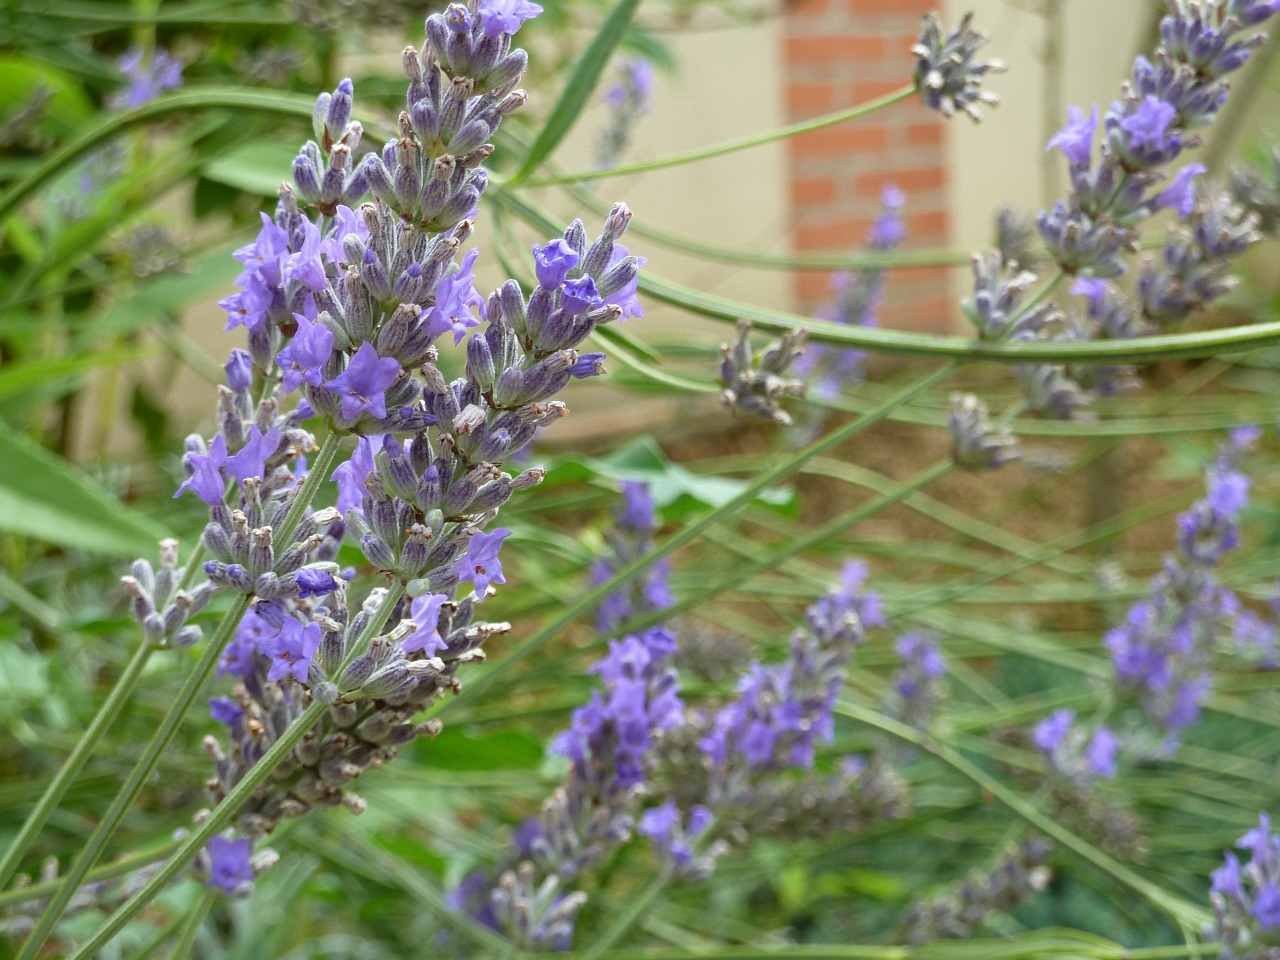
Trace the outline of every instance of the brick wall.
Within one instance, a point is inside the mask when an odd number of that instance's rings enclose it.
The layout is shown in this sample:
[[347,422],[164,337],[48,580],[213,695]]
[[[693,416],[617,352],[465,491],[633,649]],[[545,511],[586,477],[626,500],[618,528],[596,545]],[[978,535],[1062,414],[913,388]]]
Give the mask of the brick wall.
[[[841,251],[860,248],[879,207],[881,186],[889,180],[905,192],[906,248],[946,245],[948,230],[943,136],[946,122],[910,99],[864,118],[788,140],[793,245],[796,252]],[[910,79],[912,60],[908,50],[918,34],[922,14],[937,7],[937,0],[794,0],[787,5],[783,33],[787,115],[790,123],[854,105],[896,90]],[[947,279],[944,267],[892,272],[880,320],[884,326],[920,330],[945,330],[955,307],[947,298]],[[796,275],[796,294],[802,311],[813,312],[829,298],[829,273],[803,270]]]

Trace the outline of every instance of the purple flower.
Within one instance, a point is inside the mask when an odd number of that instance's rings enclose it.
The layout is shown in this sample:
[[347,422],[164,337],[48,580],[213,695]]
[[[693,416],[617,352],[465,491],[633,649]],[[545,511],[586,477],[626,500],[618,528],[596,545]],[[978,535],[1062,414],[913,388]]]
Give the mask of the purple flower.
[[901,215],[901,210],[905,202],[905,193],[892,184],[886,184],[881,188],[882,210],[873,224],[868,237],[868,245],[874,249],[890,250],[899,245],[905,236],[905,229]]
[[606,356],[603,352],[581,353],[578,359],[569,369],[570,375],[576,379],[585,379],[602,375],[606,372],[604,364]]
[[295,391],[303,381],[319,388],[323,380],[323,370],[333,352],[334,335],[323,323],[311,321],[301,314],[294,313],[298,326],[294,338],[278,355],[278,360],[283,373],[283,383],[286,394]]
[[1084,758],[1089,771],[1094,777],[1113,778],[1116,773],[1116,758],[1119,742],[1114,733],[1104,726],[1097,729],[1084,752]]
[[251,331],[258,332],[264,328],[268,314],[277,294],[276,281],[268,278],[260,270],[245,270],[238,279],[239,292],[219,302],[219,306],[228,313],[228,322],[225,329],[229,331],[241,325]]
[[691,809],[686,827],[682,829],[680,813],[673,798],[669,797],[662,805],[647,810],[641,815],[636,831],[650,838],[660,859],[677,868],[689,865],[694,860],[694,849],[690,841],[705,831],[714,820],[714,816],[706,806],[700,804]]
[[[636,275],[621,288],[609,296],[608,302],[619,307],[623,311],[620,319],[624,320],[630,318],[643,318],[644,312],[637,293],[639,275],[638,270]],[[615,242],[608,267],[611,268],[626,257],[630,255],[626,247]],[[647,261],[645,257],[635,257],[637,268],[642,268]]]
[[233,638],[225,648],[217,669],[217,676],[231,675],[244,679],[253,676],[255,668],[254,656],[260,648],[261,644],[278,632],[270,623],[259,614],[259,607],[250,607],[235,630]]
[[313,567],[304,567],[297,572],[296,581],[299,588],[299,599],[329,595],[338,589],[338,584],[333,575],[326,570]]
[[290,615],[285,621],[279,634],[264,641],[261,645],[261,652],[272,659],[268,680],[279,681],[290,676],[301,683],[305,683],[311,666],[312,658],[320,647],[322,630],[319,624],[312,622],[304,625]]
[[1233,518],[1247,505],[1250,481],[1247,476],[1225,464],[1219,463],[1209,469],[1207,478],[1208,490],[1206,501],[1219,514],[1227,518]]
[[238,249],[233,254],[233,258],[245,264],[245,273],[257,274],[266,282],[272,285],[279,285],[282,276],[281,266],[289,251],[289,234],[264,212],[260,212],[261,227],[258,235],[254,242]]
[[1091,313],[1096,313],[1101,310],[1104,301],[1109,292],[1109,282],[1103,278],[1081,276],[1075,279],[1070,288],[1070,294],[1086,297]]
[[1253,446],[1263,435],[1263,429],[1256,425],[1241,425],[1230,429],[1229,434],[1229,443],[1232,449],[1237,452],[1244,452]]
[[410,610],[410,618],[416,626],[416,630],[401,642],[402,649],[407,653],[422,652],[428,657],[433,657],[439,651],[447,648],[447,643],[441,636],[438,630],[439,617],[441,606],[450,600],[445,594],[432,594],[416,598],[412,602]]
[[1243,896],[1243,888],[1240,862],[1234,853],[1226,852],[1224,865],[1213,872],[1211,876],[1212,890],[1225,896],[1239,898]]
[[248,390],[252,384],[253,370],[253,365],[251,357],[246,351],[239,349],[231,349],[228,362],[224,365],[228,386],[235,391]]
[[326,282],[325,270],[321,259],[322,239],[319,227],[305,218],[302,222],[303,242],[300,249],[287,258],[284,271],[286,279],[297,282],[309,290],[316,291],[324,289]]
[[642,532],[653,532],[657,526],[655,505],[647,483],[635,481],[622,481],[621,486],[623,500],[617,518],[620,525]]
[[1251,857],[1251,862],[1256,865],[1261,865],[1265,863],[1272,844],[1271,829],[1271,821],[1269,815],[1264,812],[1259,812],[1259,825],[1246,833],[1234,844],[1237,848],[1250,851]]
[[189,477],[182,483],[174,494],[175,499],[189,489],[210,506],[222,503],[226,485],[220,469],[227,460],[226,440],[219,433],[210,444],[208,453],[190,455],[187,459],[187,467],[191,472]]
[[360,437],[350,459],[339,465],[333,472],[333,478],[338,487],[338,493],[336,507],[344,516],[351,510],[361,511],[364,497],[367,491],[365,482],[368,476],[375,468],[373,442],[367,437]]
[[473,248],[464,256],[460,269],[441,278],[436,285],[436,303],[426,315],[425,325],[428,333],[434,337],[451,330],[454,336],[455,346],[460,343],[469,328],[479,326],[479,321],[471,311],[472,307],[483,307],[483,299],[475,290],[473,268],[480,251]]
[[1177,210],[1180,220],[1186,220],[1193,210],[1196,198],[1194,182],[1195,178],[1208,170],[1203,163],[1192,163],[1180,169],[1169,186],[1157,196],[1156,201],[1160,207]]
[[1251,912],[1265,931],[1280,928],[1280,890],[1272,881],[1268,881],[1259,888]]
[[535,272],[540,286],[550,290],[556,290],[566,279],[568,274],[579,262],[579,256],[569,243],[562,238],[554,238],[541,247],[535,245],[532,250],[535,261]]
[[398,377],[401,370],[399,362],[392,358],[381,358],[372,344],[366,341],[350,359],[345,370],[339,376],[324,382],[323,386],[340,397],[340,412],[343,419],[354,423],[364,412],[378,419],[386,418],[385,393]]
[[528,0],[481,0],[478,11],[482,24],[485,38],[494,39],[504,34],[513,35],[517,33],[522,23],[535,18],[543,12],[543,7]]
[[503,542],[512,531],[499,528],[491,533],[478,532],[474,534],[468,544],[467,555],[456,562],[454,569],[461,581],[473,581],[475,593],[478,599],[483,599],[490,583],[505,584],[505,580],[499,557],[499,552]]
[[128,85],[115,101],[124,108],[137,108],[153,101],[164,91],[182,86],[182,63],[171,56],[163,49],[154,50],[149,64],[143,64],[143,51],[135,48],[120,57],[115,64],[128,81]]
[[662,805],[647,810],[642,814],[637,828],[639,833],[660,842],[668,842],[680,821],[679,812],[673,798],[668,797]]
[[243,710],[236,702],[227,697],[215,697],[210,702],[210,710],[212,718],[232,729],[239,726],[243,717]]
[[210,886],[219,888],[229,895],[235,894],[243,885],[252,881],[254,877],[251,861],[252,845],[250,839],[241,837],[234,840],[229,840],[221,836],[214,836],[207,847],[210,863],[210,876],[206,883]]
[[1131,148],[1139,149],[1148,146],[1155,150],[1162,150],[1166,145],[1166,139],[1171,124],[1175,120],[1177,111],[1173,106],[1152,95],[1147,95],[1134,111],[1120,120],[1119,125],[1128,135],[1128,143]]
[[565,281],[562,286],[561,305],[567,314],[572,315],[580,314],[602,305],[603,301],[599,295],[594,280],[589,276],[584,276],[576,279]]
[[224,466],[240,484],[250,478],[264,478],[266,471],[266,462],[277,450],[280,444],[281,432],[278,427],[274,427],[264,435],[259,427],[255,424],[250,427],[250,438],[236,454],[226,458]]
[[1051,755],[1062,743],[1068,734],[1075,719],[1075,712],[1069,709],[1063,709],[1055,712],[1036,725],[1033,734],[1033,741],[1037,748],[1047,755]]
[[1098,109],[1096,105],[1091,108],[1088,118],[1079,108],[1071,106],[1067,108],[1069,122],[1048,141],[1046,151],[1056,148],[1060,149],[1072,165],[1088,166],[1090,160],[1093,140],[1098,120]]

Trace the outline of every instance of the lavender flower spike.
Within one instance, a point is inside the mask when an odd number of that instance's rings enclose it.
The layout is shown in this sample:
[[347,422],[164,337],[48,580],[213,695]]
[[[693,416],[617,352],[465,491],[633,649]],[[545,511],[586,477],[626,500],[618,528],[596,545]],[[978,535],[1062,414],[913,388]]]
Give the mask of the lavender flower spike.
[[981,118],[977,104],[993,106],[999,102],[998,95],[981,89],[983,77],[989,73],[1003,72],[1006,68],[1002,62],[994,59],[985,61],[976,59],[977,50],[986,42],[987,37],[971,28],[972,14],[965,14],[958,27],[944,38],[941,20],[934,14],[925,15],[922,33],[911,51],[916,58],[915,77],[916,87],[925,106],[938,111],[949,118],[959,110],[964,112],[977,123]]
[[1014,436],[1005,426],[998,427],[991,422],[986,406],[975,395],[956,392],[951,395],[949,426],[953,447],[953,458],[958,466],[975,471],[995,469],[1019,456]]
[[1246,960],[1269,960],[1280,946],[1280,838],[1272,833],[1270,818],[1266,813],[1260,813],[1258,826],[1245,834],[1236,842],[1236,848],[1249,853],[1249,861],[1243,867],[1235,853],[1226,852],[1224,865],[1213,873],[1210,901],[1214,914],[1213,922],[1206,926],[1205,936],[1221,944],[1219,957]]

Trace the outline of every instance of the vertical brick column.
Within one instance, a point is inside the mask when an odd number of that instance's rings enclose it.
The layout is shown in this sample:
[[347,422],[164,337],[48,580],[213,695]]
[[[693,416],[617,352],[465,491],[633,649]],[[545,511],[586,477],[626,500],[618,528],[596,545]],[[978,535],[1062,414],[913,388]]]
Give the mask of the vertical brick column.
[[[904,248],[941,246],[947,244],[946,177],[943,142],[945,121],[910,99],[864,118],[790,139],[789,150],[793,248],[798,252],[858,250],[879,210],[881,186],[890,181],[906,193]],[[921,15],[937,6],[936,0],[797,0],[786,7],[783,50],[788,120],[794,122],[855,105],[890,92],[909,82],[914,61],[908,51],[919,33]],[[892,272],[880,318],[884,326],[921,330],[944,330],[955,307],[947,300],[947,279],[944,267]],[[796,275],[798,308],[811,313],[829,299],[829,273],[803,270]]]

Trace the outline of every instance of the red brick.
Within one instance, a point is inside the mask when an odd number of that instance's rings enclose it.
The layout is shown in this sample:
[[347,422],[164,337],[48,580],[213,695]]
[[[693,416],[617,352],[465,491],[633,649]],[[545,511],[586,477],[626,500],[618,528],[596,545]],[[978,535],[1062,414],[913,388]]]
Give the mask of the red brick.
[[907,213],[903,218],[907,236],[911,238],[918,243],[933,243],[945,240],[948,221],[947,212],[942,210]]
[[866,218],[854,218],[837,220],[825,224],[803,225],[795,228],[795,247],[800,250],[828,249],[853,247],[862,243],[873,221]]
[[908,144],[914,146],[922,146],[939,145],[943,142],[944,124],[941,120],[921,123],[913,123],[906,127],[906,139]]
[[813,271],[802,271],[795,276],[795,289],[799,299],[807,303],[819,304],[830,300],[832,295],[830,273]]
[[788,37],[785,42],[785,52],[788,62],[839,62],[881,58],[884,51],[884,42],[879,36],[852,35]]
[[923,14],[934,10],[938,5],[936,0],[849,0],[849,10],[854,13],[859,14]]
[[855,179],[855,193],[860,196],[878,196],[886,180],[891,182],[910,196],[913,191],[921,191],[942,188],[945,183],[945,169],[939,165],[933,167],[910,169],[891,169],[887,171],[861,175]]
[[788,110],[792,113],[803,113],[812,111],[829,112],[834,109],[834,86],[830,83],[814,83],[790,82],[786,89],[786,98]]
[[813,131],[788,140],[790,152],[796,156],[804,156],[882,151],[887,149],[889,140],[887,127],[879,125],[870,125],[854,122]]
[[836,195],[836,182],[834,177],[794,178],[791,182],[791,196],[793,205],[814,204],[824,204],[833,201]]
[[790,0],[787,9],[787,18],[820,17],[827,15],[829,9],[827,0]]
[[855,103],[862,103],[886,96],[900,91],[905,84],[905,79],[900,78],[892,80],[882,81],[869,80],[855,81],[852,86],[853,99]]
[[957,314],[958,308],[956,303],[948,297],[943,296],[918,301],[903,305],[895,311],[901,326],[907,329],[937,333],[949,332],[953,325],[953,319]]

